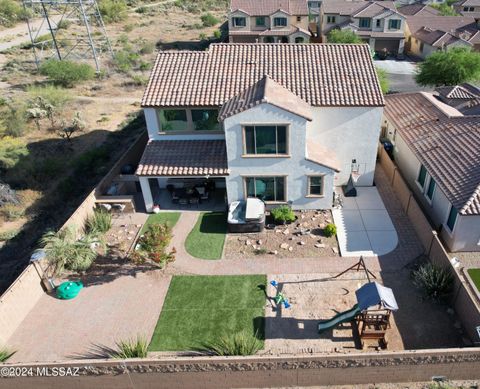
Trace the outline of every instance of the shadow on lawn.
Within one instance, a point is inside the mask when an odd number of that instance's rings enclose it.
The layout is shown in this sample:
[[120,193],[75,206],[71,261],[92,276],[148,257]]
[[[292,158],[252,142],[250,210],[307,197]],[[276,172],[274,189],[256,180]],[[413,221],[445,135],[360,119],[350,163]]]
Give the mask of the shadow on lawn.
[[227,216],[225,212],[210,212],[204,214],[201,220],[199,231],[202,233],[215,234],[225,234],[227,226]]

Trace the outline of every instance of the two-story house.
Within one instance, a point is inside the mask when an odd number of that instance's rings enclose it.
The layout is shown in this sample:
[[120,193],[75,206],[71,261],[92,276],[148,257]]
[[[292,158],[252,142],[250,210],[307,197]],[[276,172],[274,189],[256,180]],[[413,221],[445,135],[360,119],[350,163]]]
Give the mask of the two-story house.
[[473,17],[477,22],[480,21],[480,0],[461,0],[453,4],[453,8],[460,14],[464,16],[466,16]]
[[331,207],[334,187],[346,184],[352,172],[359,174],[357,185],[370,187],[373,183],[377,145],[384,102],[368,45],[280,44],[214,44],[206,51],[159,52],[142,101],[149,136],[149,140],[137,170],[147,211],[158,202],[152,187],[164,189],[168,185],[182,185],[182,180],[194,179],[214,181],[216,188],[225,188],[228,202],[257,196],[268,204],[291,204],[294,209],[327,209]]
[[308,30],[309,22],[309,8],[306,0],[231,0],[228,22],[229,30],[229,42],[235,43],[309,43],[311,35]]
[[399,169],[424,211],[430,219],[433,227],[438,230],[442,239],[451,251],[480,251],[480,117],[475,115],[466,116],[456,109],[439,100],[445,101],[471,98],[471,94],[464,88],[450,87],[439,90],[444,96],[436,96],[431,93],[419,92],[396,94],[387,96],[384,117],[384,137],[389,139],[394,146],[393,157]]
[[324,0],[321,5],[319,23],[323,41],[327,41],[327,37],[329,32],[334,29],[349,29],[370,45],[371,49],[376,52],[387,52],[395,55],[403,53],[405,36],[405,17],[396,10],[395,5],[393,1],[374,1]]

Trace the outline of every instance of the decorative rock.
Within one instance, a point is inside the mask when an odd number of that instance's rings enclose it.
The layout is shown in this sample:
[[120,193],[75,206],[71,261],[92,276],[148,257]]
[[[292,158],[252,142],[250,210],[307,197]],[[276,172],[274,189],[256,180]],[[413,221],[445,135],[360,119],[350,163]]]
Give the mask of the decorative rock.
[[287,235],[291,232],[287,229],[283,231],[284,236],[285,235]]
[[264,244],[263,243],[263,241],[261,240],[257,240],[257,244],[260,245]]
[[292,252],[293,251],[293,247],[291,245],[288,249],[288,251]]
[[140,224],[136,224],[135,226],[136,228],[140,228],[143,226]]
[[301,219],[304,219],[305,217],[305,215],[303,213],[301,216]]
[[305,242],[303,241],[299,241],[298,244],[301,245],[305,245]]
[[338,249],[336,247],[332,247],[332,251],[336,254],[338,254]]
[[282,230],[279,229],[275,229],[275,233],[282,233]]
[[257,245],[252,245],[252,248],[255,250],[257,250]]
[[251,241],[250,240],[246,240],[245,243],[245,245],[248,245],[246,246],[251,245]]
[[274,251],[270,251],[269,254],[276,255],[278,254],[278,251],[276,250],[272,250]]
[[241,250],[240,252],[243,256],[246,252],[244,250]]
[[282,243],[280,246],[281,249],[287,250],[289,247],[290,246],[286,243]]
[[325,244],[319,243],[318,243],[314,245],[316,248],[324,248],[326,247]]

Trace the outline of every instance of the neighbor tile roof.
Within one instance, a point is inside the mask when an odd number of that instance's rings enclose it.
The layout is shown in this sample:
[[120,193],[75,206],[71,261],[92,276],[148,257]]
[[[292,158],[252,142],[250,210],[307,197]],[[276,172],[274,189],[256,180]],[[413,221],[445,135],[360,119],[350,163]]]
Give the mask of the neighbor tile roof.
[[378,2],[374,1],[369,1],[329,0],[325,0],[322,2],[323,12],[327,14],[337,14],[346,16],[365,17],[373,17],[383,13],[388,10],[395,12],[395,6],[393,1],[382,1]]
[[453,4],[456,6],[462,6],[466,7],[469,6],[471,7],[480,6],[480,0],[462,0],[464,1],[460,1]]
[[480,97],[480,95],[471,92],[462,86],[458,85],[456,86],[450,86],[438,87],[434,90],[446,98],[451,99],[474,99]]
[[225,142],[224,140],[166,140],[162,141],[150,141],[147,145],[137,169],[136,174],[142,176],[224,176],[229,174]]
[[439,15],[440,13],[441,12],[425,4],[419,3],[414,3],[397,8],[398,12],[405,16],[424,15]]
[[407,22],[409,30],[414,36],[417,31],[423,28],[429,29],[433,31],[440,31],[454,33],[468,32],[474,34],[478,31],[478,27],[476,25],[475,19],[471,17],[451,16],[431,16],[420,14],[416,16],[407,16]]
[[239,44],[212,44],[207,52],[181,51],[159,52],[142,100],[142,107],[220,106],[226,101],[243,91],[267,74],[274,80],[313,106],[384,106],[384,101],[369,49],[367,44]]
[[462,116],[460,112],[438,101],[433,95],[423,92],[414,92],[390,95],[386,97],[385,115],[402,137],[412,151],[425,167],[435,180],[448,199],[462,215],[480,215],[480,116]]
[[231,12],[238,10],[242,11],[252,16],[263,16],[270,15],[279,10],[284,11],[291,15],[309,15],[307,0],[231,0],[230,7]]
[[369,2],[368,6],[362,9],[353,15],[355,17],[362,17],[371,18],[382,14],[386,12],[397,13],[395,7],[394,2],[390,1],[383,1],[379,2]]
[[305,118],[310,121],[313,119],[310,105],[287,89],[274,81],[266,75],[262,79],[234,97],[226,102],[222,107],[219,113],[219,120],[223,121],[226,118],[244,111],[263,103],[267,103]]

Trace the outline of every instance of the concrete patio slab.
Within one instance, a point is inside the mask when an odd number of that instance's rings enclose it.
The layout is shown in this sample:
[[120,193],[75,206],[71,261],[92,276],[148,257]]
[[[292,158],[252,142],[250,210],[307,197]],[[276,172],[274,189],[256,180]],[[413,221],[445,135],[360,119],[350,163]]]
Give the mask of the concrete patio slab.
[[357,197],[344,198],[344,207],[340,209],[333,209],[332,213],[334,221],[337,227],[337,234],[341,255],[345,257],[372,256],[377,256],[386,254],[394,250],[398,244],[398,238],[395,228],[376,187],[361,187],[357,189]]

